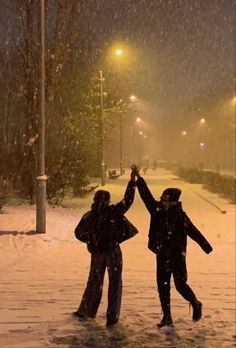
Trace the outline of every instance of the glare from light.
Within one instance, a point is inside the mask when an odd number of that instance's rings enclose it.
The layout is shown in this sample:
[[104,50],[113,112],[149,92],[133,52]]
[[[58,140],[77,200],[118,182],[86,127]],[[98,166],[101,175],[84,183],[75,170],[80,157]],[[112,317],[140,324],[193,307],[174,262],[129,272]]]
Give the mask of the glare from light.
[[185,136],[187,135],[187,133],[184,129],[184,131],[182,131],[182,135]]
[[141,118],[139,117],[137,117],[136,120],[137,123],[140,123],[141,122]]
[[206,143],[202,142],[200,144],[200,148],[202,151],[205,147],[205,144]]
[[131,101],[133,102],[137,100],[137,97],[135,95],[131,95],[130,98]]
[[205,118],[201,118],[200,120],[200,124],[205,124],[206,122]]
[[124,52],[123,51],[121,48],[117,48],[115,51],[116,56],[122,56]]

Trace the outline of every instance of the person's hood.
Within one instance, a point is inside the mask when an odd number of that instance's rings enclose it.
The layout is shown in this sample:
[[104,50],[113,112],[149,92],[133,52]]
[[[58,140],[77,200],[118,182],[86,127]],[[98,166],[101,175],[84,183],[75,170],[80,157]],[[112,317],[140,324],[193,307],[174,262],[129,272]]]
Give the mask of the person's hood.
[[164,201],[173,202],[178,201],[182,191],[180,189],[176,188],[168,188],[164,190],[161,196],[161,200],[166,200]]

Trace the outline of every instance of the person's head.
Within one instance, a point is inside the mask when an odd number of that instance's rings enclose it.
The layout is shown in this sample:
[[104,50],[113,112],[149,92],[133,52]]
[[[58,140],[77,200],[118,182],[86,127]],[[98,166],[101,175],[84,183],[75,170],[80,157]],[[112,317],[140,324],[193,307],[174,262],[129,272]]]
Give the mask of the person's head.
[[177,204],[178,201],[182,191],[180,189],[176,188],[168,188],[164,190],[160,198],[162,204],[165,210],[167,210],[171,207]]
[[94,198],[94,202],[92,206],[93,208],[98,207],[104,207],[108,205],[109,205],[110,201],[110,193],[108,191],[104,190],[99,190],[95,193]]

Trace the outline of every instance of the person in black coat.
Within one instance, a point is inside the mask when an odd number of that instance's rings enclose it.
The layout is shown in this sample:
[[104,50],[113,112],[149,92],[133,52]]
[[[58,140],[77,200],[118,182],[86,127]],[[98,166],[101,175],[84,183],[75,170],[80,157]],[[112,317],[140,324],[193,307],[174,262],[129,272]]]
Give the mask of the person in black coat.
[[119,319],[122,293],[122,253],[119,244],[132,237],[138,233],[137,229],[132,225],[124,215],[133,203],[135,192],[135,177],[132,172],[131,179],[127,186],[124,197],[118,204],[110,204],[110,192],[103,190],[98,190],[94,196],[94,202],[92,205],[91,210],[84,215],[75,229],[75,235],[77,239],[87,244],[88,251],[91,253],[91,262],[90,271],[86,288],[83,295],[79,308],[74,314],[78,318],[95,318],[101,300],[105,270],[107,268],[109,279],[107,317],[107,326],[117,323]]
[[163,313],[163,317],[161,321],[158,325],[160,327],[173,324],[170,305],[170,283],[171,275],[173,275],[175,286],[177,290],[193,307],[193,321],[197,321],[201,319],[202,313],[202,306],[201,302],[197,300],[196,296],[193,291],[187,283],[186,253],[187,241],[187,236],[194,240],[207,254],[212,251],[212,247],[201,233],[193,224],[182,208],[181,202],[178,201],[181,194],[181,190],[177,188],[168,188],[163,191],[160,201],[155,200],[150,191],[144,179],[139,174],[137,167],[133,165],[133,171],[138,179],[136,182],[140,195],[148,210],[151,216],[149,235],[148,247],[152,252],[156,254],[157,268],[157,284],[161,306]]

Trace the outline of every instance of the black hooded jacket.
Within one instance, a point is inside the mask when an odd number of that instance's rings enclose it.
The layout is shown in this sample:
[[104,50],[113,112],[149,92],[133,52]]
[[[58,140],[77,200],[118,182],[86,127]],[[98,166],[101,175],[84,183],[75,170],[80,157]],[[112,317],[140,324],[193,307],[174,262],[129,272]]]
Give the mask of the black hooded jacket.
[[198,229],[193,224],[187,215],[182,209],[181,202],[178,202],[167,210],[165,210],[160,202],[155,200],[147,186],[146,182],[140,177],[137,181],[137,185],[140,195],[148,210],[151,216],[149,235],[148,248],[156,254],[165,258],[174,258],[179,256],[183,257],[186,253],[187,241],[187,236],[194,240],[206,253],[210,253],[212,251],[212,247]]
[[89,212],[85,213],[77,226],[75,230],[75,235],[77,239],[87,244],[88,251],[91,253],[103,253],[116,248],[119,244],[128,239],[131,238],[139,232],[135,227],[124,215],[133,203],[135,191],[135,181],[130,180],[126,189],[123,200],[116,204],[111,204],[104,207],[102,209],[96,208],[94,204]]

